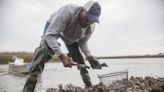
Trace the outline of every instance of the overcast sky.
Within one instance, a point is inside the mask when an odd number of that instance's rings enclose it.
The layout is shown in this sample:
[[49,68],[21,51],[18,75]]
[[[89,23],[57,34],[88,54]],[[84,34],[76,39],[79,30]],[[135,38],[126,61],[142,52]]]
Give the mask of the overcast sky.
[[[156,54],[161,52],[164,53],[164,0],[98,0],[102,7],[102,13],[100,19],[101,24],[96,24],[96,29],[93,35],[89,41],[89,47],[92,53],[96,56],[102,56],[125,55],[129,55],[152,54]],[[69,4],[74,4],[83,5],[89,0],[0,0],[0,52],[5,51],[24,51],[33,52],[40,42],[44,27],[45,23],[49,17],[51,13],[56,11],[64,5]],[[61,40],[58,40],[62,43],[62,47],[63,52],[67,52],[65,46]]]

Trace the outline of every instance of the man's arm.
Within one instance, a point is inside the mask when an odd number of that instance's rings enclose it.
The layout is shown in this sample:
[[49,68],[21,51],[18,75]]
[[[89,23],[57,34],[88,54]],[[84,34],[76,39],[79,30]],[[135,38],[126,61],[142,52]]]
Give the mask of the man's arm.
[[95,28],[95,24],[92,24],[89,29],[88,29],[86,34],[84,38],[80,40],[79,41],[78,43],[80,48],[82,51],[86,56],[86,57],[91,56],[91,53],[88,47],[88,43],[87,43],[93,32]]
[[72,62],[71,58],[66,55],[67,54],[62,53],[62,52],[58,43],[57,40],[60,35],[60,33],[64,31],[67,25],[68,25],[71,18],[70,14],[67,8],[68,7],[63,7],[65,8],[61,8],[58,12],[56,12],[54,17],[52,19],[48,28],[47,29],[47,30],[43,38],[45,39],[48,45],[57,56],[59,56],[59,57],[63,63],[64,67],[71,67],[71,62]]
[[50,23],[49,27],[47,28],[47,32],[45,33],[44,38],[46,41],[48,45],[53,51],[57,56],[59,56],[63,53],[62,52],[58,43],[57,40],[61,32],[63,32],[65,28],[68,24],[70,20],[70,16],[69,12],[65,6],[64,8],[61,8],[57,13],[56,11],[55,15]]
[[91,53],[88,47],[88,44],[87,43],[89,39],[95,28],[95,27],[94,23],[90,28],[90,29],[86,31],[88,32],[84,38],[79,41],[79,46],[84,54],[85,54],[90,64],[93,69],[101,69],[101,66],[99,62]]

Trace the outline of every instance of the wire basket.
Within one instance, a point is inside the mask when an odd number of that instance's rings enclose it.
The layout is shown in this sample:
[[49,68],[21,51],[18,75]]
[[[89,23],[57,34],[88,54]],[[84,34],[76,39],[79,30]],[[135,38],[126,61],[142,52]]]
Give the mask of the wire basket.
[[125,71],[120,71],[107,74],[99,75],[98,76],[99,79],[101,83],[103,83],[105,85],[109,85],[116,81],[120,80],[123,81],[128,81],[128,70],[123,70]]

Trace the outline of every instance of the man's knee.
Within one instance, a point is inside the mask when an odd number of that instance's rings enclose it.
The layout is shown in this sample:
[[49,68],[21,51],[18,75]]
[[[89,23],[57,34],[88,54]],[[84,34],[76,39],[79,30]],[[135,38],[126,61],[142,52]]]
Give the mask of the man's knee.
[[85,68],[81,68],[80,70],[80,74],[83,75],[88,74],[88,70]]
[[42,74],[40,72],[36,71],[32,72],[29,72],[28,78],[31,78],[35,79],[36,77],[36,79]]

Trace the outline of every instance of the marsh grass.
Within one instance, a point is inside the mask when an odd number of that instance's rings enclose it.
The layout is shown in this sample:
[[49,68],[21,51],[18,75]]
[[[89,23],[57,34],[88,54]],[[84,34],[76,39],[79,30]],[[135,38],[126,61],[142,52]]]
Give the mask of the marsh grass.
[[[28,63],[26,62],[31,62],[33,57],[34,53],[30,52],[0,52],[0,64],[7,64],[8,62],[12,62],[13,55],[14,56],[16,56],[24,59],[24,62]],[[51,62],[55,62],[60,60],[58,58],[53,56],[53,59],[52,57]]]

